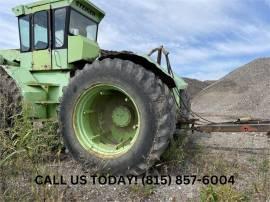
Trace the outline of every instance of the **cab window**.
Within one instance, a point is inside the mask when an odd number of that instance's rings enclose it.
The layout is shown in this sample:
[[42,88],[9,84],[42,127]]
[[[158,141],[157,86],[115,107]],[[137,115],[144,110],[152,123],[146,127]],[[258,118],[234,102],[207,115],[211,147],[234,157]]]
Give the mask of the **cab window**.
[[63,48],[63,47],[65,44],[65,39],[66,33],[65,35],[66,25],[66,8],[61,8],[63,9],[58,9],[54,11],[54,47],[57,48]]
[[30,16],[22,16],[24,17],[20,17],[19,20],[20,37],[21,51],[24,52],[31,50],[30,49]]
[[80,35],[85,37],[91,40],[96,41],[97,39],[97,34],[98,24],[94,21],[87,17],[72,9],[70,15],[70,25],[69,30],[70,34],[75,35]]
[[47,49],[48,47],[48,40],[49,42],[48,35],[48,12],[46,11],[42,11],[34,14],[34,49],[37,50]]

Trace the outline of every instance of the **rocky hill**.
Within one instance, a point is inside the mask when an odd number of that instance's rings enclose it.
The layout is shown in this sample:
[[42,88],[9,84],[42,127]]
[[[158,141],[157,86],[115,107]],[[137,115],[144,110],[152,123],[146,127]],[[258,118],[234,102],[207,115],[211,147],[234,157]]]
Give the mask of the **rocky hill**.
[[262,118],[269,119],[270,117],[270,58],[261,58],[253,61],[243,66],[238,68],[223,78],[211,85],[202,90],[199,94],[197,94],[193,100],[192,105],[192,109],[197,112],[202,114],[211,115],[222,115],[242,117],[245,116],[250,116],[254,118]]

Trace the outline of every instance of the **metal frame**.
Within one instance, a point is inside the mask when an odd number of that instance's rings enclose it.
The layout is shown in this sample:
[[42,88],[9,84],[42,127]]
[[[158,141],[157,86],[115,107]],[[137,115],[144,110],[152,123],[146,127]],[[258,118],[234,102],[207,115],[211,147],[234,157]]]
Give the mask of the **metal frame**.
[[191,128],[193,130],[194,130],[202,132],[209,132],[207,133],[216,132],[268,132],[269,134],[270,130],[270,120],[253,120],[241,121],[240,119],[234,122],[231,122],[215,123],[204,125],[195,126],[196,122],[196,119]]
[[161,65],[162,59],[162,53],[165,57],[167,68],[168,73],[174,77],[174,76],[171,66],[169,58],[169,52],[162,46],[159,47],[154,49],[150,51],[150,53],[148,55],[149,57],[153,55],[156,51],[158,53],[157,58],[157,62],[160,66]]
[[[186,125],[191,125],[190,129],[193,131],[208,132],[208,133],[215,132],[270,132],[270,120],[253,120],[249,118],[246,118],[242,119],[238,119],[238,120],[234,122],[214,123],[203,125],[195,124],[199,121],[198,119],[182,120],[178,120],[178,124],[177,125],[181,127],[181,126]],[[153,55],[153,54],[157,52],[157,62],[160,66],[161,65],[162,59],[162,55],[164,55],[166,60],[167,67],[168,73],[174,77],[169,58],[169,52],[162,46],[152,50],[148,55],[149,57]]]

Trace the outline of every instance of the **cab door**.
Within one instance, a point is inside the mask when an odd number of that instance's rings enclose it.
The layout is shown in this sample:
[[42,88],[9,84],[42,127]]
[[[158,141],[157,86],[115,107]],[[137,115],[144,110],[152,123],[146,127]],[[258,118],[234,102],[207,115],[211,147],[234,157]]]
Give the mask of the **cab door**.
[[32,69],[35,70],[48,70],[52,69],[51,53],[50,36],[50,15],[48,10],[44,11],[42,11],[36,12],[33,16],[33,42],[32,65]]
[[68,56],[67,43],[68,28],[67,21],[68,23],[67,16],[67,9],[65,6],[64,8],[60,8],[53,10],[52,11],[53,20],[52,31],[52,36],[53,40],[52,41],[53,43],[52,48],[53,46],[52,55],[52,69],[67,69],[68,67],[67,60]]

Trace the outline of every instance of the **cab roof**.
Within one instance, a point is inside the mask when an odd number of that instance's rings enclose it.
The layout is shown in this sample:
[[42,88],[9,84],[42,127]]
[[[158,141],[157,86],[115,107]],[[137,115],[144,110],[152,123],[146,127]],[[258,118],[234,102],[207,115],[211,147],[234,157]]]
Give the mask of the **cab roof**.
[[99,8],[89,1],[87,0],[41,0],[36,2],[24,5],[20,5],[12,9],[16,16],[21,16],[31,14],[39,11],[53,9],[70,6],[71,7],[94,19],[99,22],[104,18],[105,14],[105,12]]

